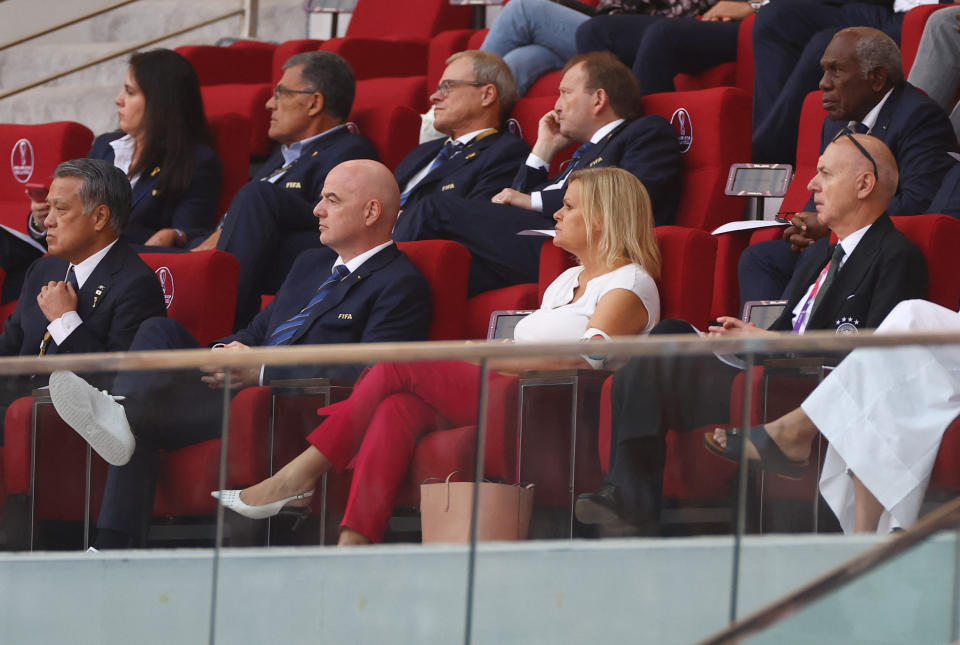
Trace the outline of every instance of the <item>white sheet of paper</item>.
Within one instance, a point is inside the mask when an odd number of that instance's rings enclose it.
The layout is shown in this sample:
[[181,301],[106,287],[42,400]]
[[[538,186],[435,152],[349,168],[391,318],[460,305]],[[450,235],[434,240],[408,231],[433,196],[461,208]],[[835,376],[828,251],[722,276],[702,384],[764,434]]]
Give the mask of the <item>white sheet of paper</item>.
[[555,230],[551,229],[529,229],[518,232],[517,235],[538,236],[555,237]]
[[751,220],[747,221],[740,221],[730,222],[720,226],[711,233],[714,235],[718,235],[726,233],[747,230],[752,230],[777,226],[787,226],[787,224],[773,220]]
[[0,227],[19,239],[29,244],[43,253],[46,253],[46,249],[28,235],[4,225],[0,225]]

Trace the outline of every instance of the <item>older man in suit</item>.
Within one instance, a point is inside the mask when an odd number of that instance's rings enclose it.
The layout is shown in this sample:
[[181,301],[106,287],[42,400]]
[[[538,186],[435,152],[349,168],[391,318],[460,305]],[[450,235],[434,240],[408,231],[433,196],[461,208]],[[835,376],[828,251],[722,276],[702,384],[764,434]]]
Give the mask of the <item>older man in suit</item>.
[[[120,237],[129,216],[131,205],[131,186],[121,171],[102,160],[78,159],[57,165],[47,199],[50,209],[44,221],[50,254],[35,261],[27,272],[16,309],[4,325],[0,340],[0,356],[20,356],[127,350],[141,322],[152,317],[166,315],[163,292],[153,272]],[[6,378],[0,388],[0,412],[16,398],[30,392],[32,377]]]
[[[926,263],[920,251],[895,229],[885,211],[898,183],[898,167],[889,149],[879,139],[866,135],[843,134],[827,147],[819,161],[817,175],[809,182],[819,218],[839,237],[839,243],[816,254],[790,292],[784,312],[767,331],[733,317],[721,317],[708,329],[711,335],[737,335],[834,330],[841,334],[876,328],[899,301],[925,297],[927,289]],[[657,521],[667,427],[681,431],[712,423],[725,423],[729,420],[730,388],[739,370],[712,356],[672,357],[633,360],[615,374],[612,391],[611,469],[601,490],[581,496],[577,503],[577,516],[584,522],[603,523],[620,517],[639,524]],[[651,333],[695,333],[690,322],[665,319]],[[780,463],[787,470],[799,466],[773,451],[767,461]]]
[[[836,34],[820,60],[824,72],[819,86],[823,91],[823,105],[828,114],[822,126],[822,151],[842,129],[869,133],[884,142],[894,155],[900,170],[899,185],[887,208],[889,215],[909,215],[926,212],[953,162],[946,152],[956,150],[956,140],[946,114],[938,105],[904,80],[900,53],[895,43],[879,30],[867,28],[848,28]],[[816,215],[812,196],[805,208],[784,231],[782,240],[752,245],[742,253],[739,265],[741,301],[775,299],[789,290],[796,269],[804,264],[808,248],[819,251],[827,244],[828,228]]]
[[[303,252],[275,299],[247,328],[212,344],[214,351],[242,351],[252,346],[425,340],[430,320],[430,291],[426,281],[389,239],[400,203],[400,192],[387,167],[368,159],[343,162],[328,174],[316,211],[321,241],[339,254],[334,260],[321,251]],[[216,391],[225,384],[223,370],[209,370],[201,378],[194,372],[124,372],[119,374],[111,391],[125,398],[123,406],[67,371],[51,375],[51,395],[57,411],[111,464],[96,540],[98,548],[135,546],[143,542],[150,519],[159,449],[172,449],[218,436],[222,418],[222,395]],[[230,386],[234,389],[267,383],[274,379],[316,376],[340,377],[357,376],[362,366],[329,366],[265,367],[230,370]],[[197,342],[176,321],[155,318],[142,325],[130,349],[141,350],[198,347]]]
[[312,213],[328,173],[337,165],[350,159],[379,159],[370,140],[348,130],[345,122],[353,105],[355,86],[353,73],[346,60],[330,52],[310,52],[292,56],[284,65],[284,72],[266,106],[271,114],[268,135],[281,146],[263,165],[257,175],[236,194],[218,230],[194,249],[201,250],[215,247],[233,254],[240,261],[236,329],[247,326],[259,309],[261,292],[275,292],[289,271],[297,252],[283,251],[283,234],[290,231],[307,231],[316,239],[316,223]]
[[[553,229],[553,214],[560,208],[568,177],[573,169],[597,166],[618,166],[633,173],[643,182],[650,195],[657,225],[672,223],[679,202],[682,164],[680,148],[674,129],[659,115],[639,115],[641,92],[629,69],[607,51],[579,55],[567,62],[555,108],[542,117],[533,151],[514,176],[511,187],[499,191],[488,204],[470,203],[444,193],[427,198],[415,213],[403,215],[393,235],[396,240],[449,239],[465,244],[473,256],[469,286],[471,294],[517,283],[537,281],[539,248],[544,238],[515,235],[525,229]],[[582,144],[569,164],[557,177],[549,178],[549,165],[554,156],[573,142]]]

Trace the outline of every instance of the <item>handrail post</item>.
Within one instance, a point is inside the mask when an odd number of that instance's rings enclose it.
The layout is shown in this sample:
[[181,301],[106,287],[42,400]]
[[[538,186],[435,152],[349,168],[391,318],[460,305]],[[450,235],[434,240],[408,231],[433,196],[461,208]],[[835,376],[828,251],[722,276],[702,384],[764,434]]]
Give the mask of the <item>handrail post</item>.
[[252,39],[257,37],[259,10],[259,0],[244,0],[244,13],[243,36],[245,38]]

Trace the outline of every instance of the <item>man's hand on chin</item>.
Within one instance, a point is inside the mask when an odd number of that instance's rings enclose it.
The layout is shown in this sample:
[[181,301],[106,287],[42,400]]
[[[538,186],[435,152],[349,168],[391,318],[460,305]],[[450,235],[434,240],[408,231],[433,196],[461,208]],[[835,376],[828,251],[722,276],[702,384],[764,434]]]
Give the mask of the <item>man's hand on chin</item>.
[[508,205],[522,208],[526,210],[532,210],[532,204],[530,195],[515,190],[511,188],[505,188],[495,195],[491,200],[494,203]]

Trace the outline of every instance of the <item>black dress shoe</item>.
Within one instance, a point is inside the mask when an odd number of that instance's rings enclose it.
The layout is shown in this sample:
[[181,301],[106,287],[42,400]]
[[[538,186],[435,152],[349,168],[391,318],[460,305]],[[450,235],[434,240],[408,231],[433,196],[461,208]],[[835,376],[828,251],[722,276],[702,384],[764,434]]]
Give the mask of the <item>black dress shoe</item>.
[[575,505],[575,517],[584,524],[609,524],[623,521],[623,511],[622,500],[619,488],[612,484],[605,484],[595,492],[582,494],[578,498]]

